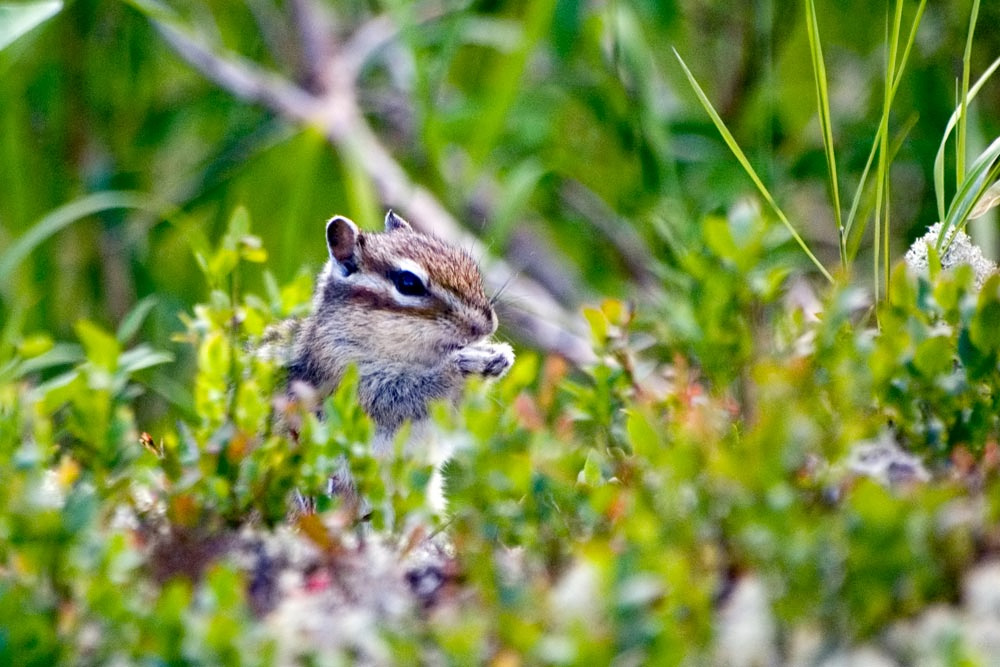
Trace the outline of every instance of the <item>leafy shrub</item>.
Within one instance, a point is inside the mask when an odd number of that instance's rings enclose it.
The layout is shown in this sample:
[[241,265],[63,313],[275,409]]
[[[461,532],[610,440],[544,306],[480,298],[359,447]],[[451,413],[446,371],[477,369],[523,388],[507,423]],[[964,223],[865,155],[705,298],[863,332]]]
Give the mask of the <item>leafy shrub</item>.
[[[361,546],[378,535],[406,551],[434,532],[448,541],[453,593],[430,602],[432,610],[371,628],[387,656],[478,662],[518,656],[529,662],[609,662],[617,658],[678,660],[712,654],[719,609],[732,585],[749,572],[763,578],[783,634],[814,625],[834,644],[878,635],[894,621],[956,596],[962,570],[992,543],[1000,490],[996,475],[998,342],[992,327],[1000,299],[1000,277],[975,292],[968,270],[917,278],[898,268],[889,298],[873,312],[857,289],[833,289],[815,317],[780,302],[787,270],[781,262],[739,261],[735,251],[774,256],[768,243],[747,249],[725,219],[704,226],[715,240],[687,259],[689,291],[673,293],[665,318],[612,300],[587,312],[601,361],[585,371],[524,353],[509,376],[496,387],[474,386],[460,411],[438,410],[439,434],[458,443],[443,472],[447,511],[440,517],[426,505],[433,469],[417,454],[376,462],[366,447],[372,430],[353,399],[352,380],[324,403],[326,419],[284,397],[280,370],[254,348],[271,322],[302,313],[310,297],[308,276],[261,298],[238,290],[244,265],[265,259],[244,212],[236,212],[219,248],[199,260],[211,289],[208,302],[195,308],[182,338],[197,350],[193,416],[144,432],[133,411],[145,368],[170,361],[165,353],[126,343],[143,311],[116,335],[81,322],[77,350],[26,337],[8,364],[0,394],[0,572],[0,659],[21,664],[104,664],[112,660],[271,664],[295,641],[264,620],[280,601],[261,602],[256,562],[239,555],[249,531],[272,541],[305,539],[331,563],[372,552]],[[879,437],[903,443],[931,469],[936,480],[886,483],[862,475],[848,465],[853,447]],[[342,455],[372,511],[368,522],[344,521],[343,499],[321,493]],[[295,491],[318,498],[318,521],[289,514]],[[342,647],[344,658],[373,659],[358,648]],[[956,503],[976,509],[955,521]],[[729,366],[686,360],[729,359]],[[780,331],[761,342],[753,331]]]

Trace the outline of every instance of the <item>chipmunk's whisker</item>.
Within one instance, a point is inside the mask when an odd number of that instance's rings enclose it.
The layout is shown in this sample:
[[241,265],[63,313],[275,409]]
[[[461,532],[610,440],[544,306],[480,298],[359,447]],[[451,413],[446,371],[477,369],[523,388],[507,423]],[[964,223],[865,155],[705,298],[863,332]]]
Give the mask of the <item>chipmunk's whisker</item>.
[[532,307],[530,297],[520,294],[516,292],[510,293],[503,291],[497,294],[491,301],[491,305],[495,307],[500,306],[507,309],[514,309],[526,312],[537,312],[537,309]]
[[507,278],[494,293],[489,300],[491,306],[497,305],[504,293],[517,276],[517,273],[513,273],[507,277]]
[[495,243],[493,240],[487,242],[480,238],[473,241],[472,246],[468,250],[468,254],[473,257],[477,265],[482,265],[484,258],[491,256]]

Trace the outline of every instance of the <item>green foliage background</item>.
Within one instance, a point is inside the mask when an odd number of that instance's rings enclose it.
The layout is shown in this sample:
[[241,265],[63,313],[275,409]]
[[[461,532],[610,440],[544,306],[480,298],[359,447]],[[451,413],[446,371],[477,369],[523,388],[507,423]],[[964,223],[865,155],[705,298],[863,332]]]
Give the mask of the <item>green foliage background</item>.
[[[396,83],[378,58],[365,71],[363,105],[400,162],[482,237],[491,250],[502,253],[513,229],[526,225],[557,248],[579,281],[577,296],[628,295],[630,271],[598,228],[566,200],[568,187],[578,185],[597,197],[617,224],[631,225],[666,268],[675,268],[662,238],[669,231],[687,247],[699,243],[698,222],[706,212],[722,210],[752,190],[691,95],[669,47],[681,52],[783,203],[794,208],[796,225],[821,248],[832,240],[832,218],[821,195],[823,163],[802,9],[798,3],[758,2],[739,12],[714,3],[619,2],[597,7],[571,0],[471,4],[414,26],[422,5],[337,2],[330,7],[345,34],[375,12],[386,11],[405,28],[394,45],[409,69],[406,81]],[[192,237],[216,239],[236,205],[247,207],[272,258],[268,267],[281,282],[325,257],[316,228],[335,211],[375,227],[380,217],[369,186],[308,128],[293,127],[219,89],[177,58],[142,13],[125,3],[90,0],[71,3],[53,19],[0,53],[0,167],[1,237],[7,245],[54,209],[94,191],[136,191],[169,216],[168,222],[127,209],[106,211],[72,224],[28,257],[3,283],[3,317],[24,311],[25,330],[44,329],[66,337],[81,316],[111,326],[141,297],[156,293],[163,303],[145,332],[162,344],[178,326],[175,315],[205,295],[189,246]],[[929,174],[945,120],[955,105],[956,66],[961,62],[968,10],[953,4],[931,3],[897,105],[896,127],[915,114],[919,117],[897,160],[893,230],[897,252],[934,217]],[[844,178],[860,172],[877,123],[886,7],[877,3],[819,3]],[[174,3],[191,24],[228,48],[295,78],[299,55],[281,3]],[[973,55],[974,71],[980,73],[998,50],[996,31],[980,30]],[[987,139],[997,133],[996,115],[980,113],[972,132]],[[998,108],[995,85],[984,92],[978,109]],[[980,25],[996,24],[996,6],[984,4]]]
[[[454,604],[468,614],[415,616],[406,627],[378,630],[396,658],[430,655],[451,663],[606,663],[615,660],[710,660],[726,587],[749,572],[765,580],[782,638],[803,626],[822,628],[829,647],[867,640],[937,602],[956,603],[964,570],[996,553],[1000,491],[997,473],[1000,281],[994,277],[977,294],[968,271],[917,278],[899,270],[875,320],[866,304],[866,268],[820,289],[818,323],[784,300],[797,281],[815,278],[785,231],[747,199],[754,190],[690,92],[670,48],[678,49],[797,228],[830,268],[838,258],[802,5],[760,0],[739,9],[717,2],[338,2],[325,4],[341,37],[384,12],[401,30],[363,70],[360,100],[368,120],[413,179],[429,189],[495,253],[525,265],[538,258],[563,281],[562,302],[585,313],[601,363],[577,370],[523,348],[513,374],[496,388],[474,387],[462,410],[438,415],[443,428],[470,438],[446,469],[447,521],[423,503],[430,469],[418,459],[376,463],[367,448],[370,427],[353,402],[350,382],[328,402],[326,422],[305,412],[297,444],[270,427],[281,372],[246,351],[269,323],[306,310],[313,274],[325,257],[320,223],[337,212],[376,228],[383,206],[364,172],[312,128],[296,126],[217,87],[180,60],[153,25],[148,3],[78,0],[0,52],[0,662],[90,664],[158,658],[161,664],[271,663],[281,641],[259,623],[244,575],[226,557],[165,575],[145,534],[114,520],[121,507],[202,545],[250,523],[264,531],[284,522],[292,490],[319,490],[338,456],[347,454],[378,531],[402,540],[424,529],[448,534],[467,595]],[[963,3],[930,2],[890,121],[894,131],[913,123],[892,167],[892,257],[936,218],[930,175],[943,128],[953,109],[970,9]],[[868,156],[881,102],[886,6],[864,2],[821,2],[817,8],[830,82],[841,177],[852,183]],[[286,2],[171,2],[170,7],[196,32],[296,81],[306,73]],[[842,464],[854,444],[888,434],[925,460],[933,481],[894,489],[848,473]],[[1000,89],[993,83],[976,99],[969,128],[973,152],[1000,134]],[[565,581],[582,573],[595,595],[587,611],[559,606]],[[972,72],[982,72],[1000,49],[1000,32],[982,28],[974,41]],[[345,553],[349,532],[303,529],[328,553]],[[972,232],[989,252],[997,247],[988,216]],[[1000,23],[1000,6],[984,3],[979,25]],[[952,644],[938,647],[943,660],[978,656]],[[519,233],[537,242],[538,254],[518,254]],[[505,570],[512,549],[520,553],[521,578]],[[153,518],[143,490],[149,490],[164,515]],[[33,234],[42,241],[24,254],[14,251]],[[337,513],[338,500],[325,499],[320,514]]]

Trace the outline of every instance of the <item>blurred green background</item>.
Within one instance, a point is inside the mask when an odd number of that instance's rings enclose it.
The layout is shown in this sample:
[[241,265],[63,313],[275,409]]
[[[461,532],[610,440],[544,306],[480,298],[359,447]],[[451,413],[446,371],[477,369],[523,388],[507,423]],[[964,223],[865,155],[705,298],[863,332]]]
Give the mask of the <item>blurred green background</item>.
[[[551,273],[546,283],[569,308],[600,295],[631,297],[636,280],[661,280],[677,268],[676,249],[702,244],[700,221],[706,213],[724,212],[754,190],[690,91],[670,47],[683,56],[780,203],[828,267],[837,259],[802,3],[763,0],[741,3],[678,1],[495,0],[482,2],[325,2],[334,43],[341,45],[376,16],[387,15],[400,31],[367,58],[357,96],[371,126],[414,181],[427,188],[495,254],[509,254],[514,270]],[[81,217],[33,250],[0,285],[0,317],[12,332],[46,331],[66,339],[80,317],[111,325],[145,295],[155,294],[159,304],[141,336],[162,347],[181,325],[177,315],[207,296],[190,245],[217,239],[235,207],[245,206],[270,255],[268,268],[281,283],[325,260],[320,223],[334,213],[348,214],[369,228],[378,225],[382,204],[362,169],[330,146],[319,131],[290,122],[213,84],[178,57],[151,22],[148,6],[110,0],[77,0],[0,53],[0,249],[7,248],[56,208],[109,189],[137,193],[156,211],[116,208]],[[945,122],[955,103],[970,2],[929,2],[891,121],[893,132],[913,121],[893,170],[893,258],[935,218],[930,172]],[[817,3],[830,81],[840,174],[848,188],[864,166],[881,104],[887,5],[858,1]],[[219,1],[169,3],[192,33],[305,86],[310,73],[290,1],[256,0],[240,3]],[[972,59],[975,78],[1000,50],[1000,4],[983,3]],[[1000,133],[1000,116],[979,110],[1000,109],[1000,86],[986,87],[972,112],[970,147]],[[992,256],[996,249],[987,223],[977,232]],[[787,253],[807,269],[795,247]]]
[[[729,635],[744,656],[748,633],[726,631],[737,588],[758,581],[764,597],[739,615],[774,627],[755,634],[774,655],[811,654],[834,662],[833,650],[876,638],[897,644],[899,622],[911,627],[895,655],[966,665],[998,604],[970,605],[974,567],[995,582],[1000,541],[1000,336],[1000,277],[975,290],[970,269],[921,278],[899,270],[873,310],[871,226],[850,275],[830,288],[760,197],[695,96],[672,49],[682,56],[788,217],[832,273],[840,264],[802,2],[690,2],[547,0],[452,2],[60,0],[15,4],[0,0],[0,480],[0,655],[37,665],[135,663],[267,664],[282,637],[251,616],[258,571],[275,571],[222,544],[238,530],[285,542],[288,535],[267,528],[289,518],[319,547],[331,573],[370,553],[342,515],[330,529],[288,514],[289,492],[325,489],[337,456],[348,455],[358,487],[374,507],[372,526],[406,550],[440,535],[453,543],[454,615],[421,608],[402,626],[375,624],[394,655],[479,664],[584,664],[698,661]],[[448,519],[426,507],[431,466],[413,456],[377,461],[350,381],[327,402],[327,420],[272,394],[283,380],[247,343],[272,320],[306,303],[310,280],[326,257],[322,221],[338,212],[376,229],[387,205],[444,232],[452,216],[480,240],[476,253],[504,257],[510,277],[536,280],[552,321],[582,310],[601,362],[584,368],[529,353],[513,297],[501,313],[500,337],[515,339],[520,359],[504,382],[469,390],[462,409],[434,415],[462,444],[443,472]],[[971,2],[929,2],[887,124],[899,150],[892,167],[890,256],[894,262],[937,216],[931,170],[960,86]],[[843,197],[848,202],[871,150],[883,101],[887,12],[902,5],[904,34],[919,4],[817,1]],[[994,79],[976,97],[969,126],[970,157],[1000,135],[1000,87]],[[970,62],[973,81],[1000,55],[1000,2],[982,3]],[[855,453],[877,446],[919,459],[898,482],[854,467]],[[240,72],[239,65],[269,72],[263,84],[306,107],[291,115]],[[242,97],[196,70],[222,53]],[[997,256],[995,211],[971,226],[988,255]],[[40,10],[38,26],[10,41],[10,18]],[[357,64],[357,73],[322,69],[324,47]],[[326,85],[348,106],[309,106]],[[293,437],[272,425],[290,414],[305,424]],[[345,119],[372,134],[328,136]],[[297,632],[284,645],[308,652]],[[336,496],[316,516],[339,513]]]

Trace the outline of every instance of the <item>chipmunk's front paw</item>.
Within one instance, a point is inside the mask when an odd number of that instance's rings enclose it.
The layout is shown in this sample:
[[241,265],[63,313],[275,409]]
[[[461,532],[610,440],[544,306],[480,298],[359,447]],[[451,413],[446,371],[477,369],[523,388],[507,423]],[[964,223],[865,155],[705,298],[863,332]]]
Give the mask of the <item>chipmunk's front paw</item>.
[[489,378],[498,378],[507,373],[514,361],[514,353],[510,345],[506,343],[483,343],[476,345],[471,345],[455,352],[455,359],[459,369],[464,375],[477,375]]

